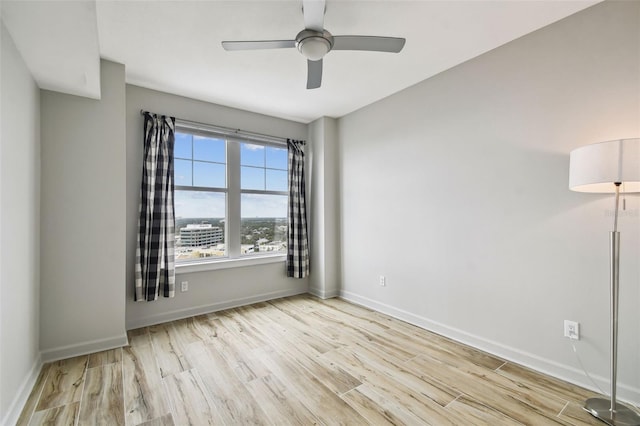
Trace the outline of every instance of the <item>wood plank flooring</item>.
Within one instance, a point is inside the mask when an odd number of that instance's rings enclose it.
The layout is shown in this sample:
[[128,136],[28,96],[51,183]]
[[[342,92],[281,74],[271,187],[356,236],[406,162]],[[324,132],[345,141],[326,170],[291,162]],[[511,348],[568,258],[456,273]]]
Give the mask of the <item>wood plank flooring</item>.
[[237,424],[280,425],[381,425],[385,424],[430,425],[601,425],[580,408],[584,399],[593,395],[589,391],[534,372],[384,315],[337,299],[321,300],[305,294],[129,331],[130,346],[60,361],[45,365],[19,420],[18,425],[233,425]]

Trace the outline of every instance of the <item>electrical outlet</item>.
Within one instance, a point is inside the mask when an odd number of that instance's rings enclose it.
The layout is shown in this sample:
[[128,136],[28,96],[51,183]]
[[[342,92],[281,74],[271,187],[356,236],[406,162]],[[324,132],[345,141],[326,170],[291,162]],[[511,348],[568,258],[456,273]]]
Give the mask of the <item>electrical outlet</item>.
[[382,286],[386,286],[386,277],[382,275],[380,275],[379,278],[379,285]]
[[181,282],[181,292],[187,292],[188,290],[188,281],[185,281]]
[[574,321],[566,320],[564,320],[564,336],[573,340],[579,340],[580,338],[579,323]]

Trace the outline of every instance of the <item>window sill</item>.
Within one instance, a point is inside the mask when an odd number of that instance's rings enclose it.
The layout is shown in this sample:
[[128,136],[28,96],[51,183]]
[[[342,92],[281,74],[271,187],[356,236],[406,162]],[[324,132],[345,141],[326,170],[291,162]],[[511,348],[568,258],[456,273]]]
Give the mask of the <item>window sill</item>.
[[278,255],[248,257],[229,259],[212,260],[208,261],[179,264],[175,266],[176,274],[180,274],[225,269],[243,267],[266,264],[279,263],[284,263],[286,260],[286,254],[280,254]]

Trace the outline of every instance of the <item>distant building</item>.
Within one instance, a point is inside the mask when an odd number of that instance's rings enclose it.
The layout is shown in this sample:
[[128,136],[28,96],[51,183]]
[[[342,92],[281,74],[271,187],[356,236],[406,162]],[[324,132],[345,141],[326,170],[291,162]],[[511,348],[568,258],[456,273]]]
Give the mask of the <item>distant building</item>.
[[217,226],[213,226],[210,224],[204,223],[202,224],[188,224],[187,226],[180,229],[180,236],[181,246],[186,247],[209,247],[223,241],[224,237],[224,233],[223,229]]

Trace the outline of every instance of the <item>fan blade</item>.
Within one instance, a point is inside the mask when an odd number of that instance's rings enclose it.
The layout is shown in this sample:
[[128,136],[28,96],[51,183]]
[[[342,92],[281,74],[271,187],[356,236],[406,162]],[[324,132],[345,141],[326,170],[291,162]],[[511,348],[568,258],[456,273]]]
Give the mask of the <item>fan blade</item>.
[[308,60],[308,70],[307,89],[313,89],[321,87],[322,76],[323,62],[321,58],[320,60],[316,61],[312,61]]
[[308,29],[320,32],[324,31],[325,0],[303,0],[303,13],[304,19],[305,29]]
[[226,51],[248,50],[271,49],[287,48],[291,48],[295,47],[295,40],[267,40],[263,41],[222,41],[222,46]]
[[405,38],[368,36],[334,36],[334,42],[332,50],[350,50],[373,51],[388,52],[397,53],[401,51],[405,44]]

